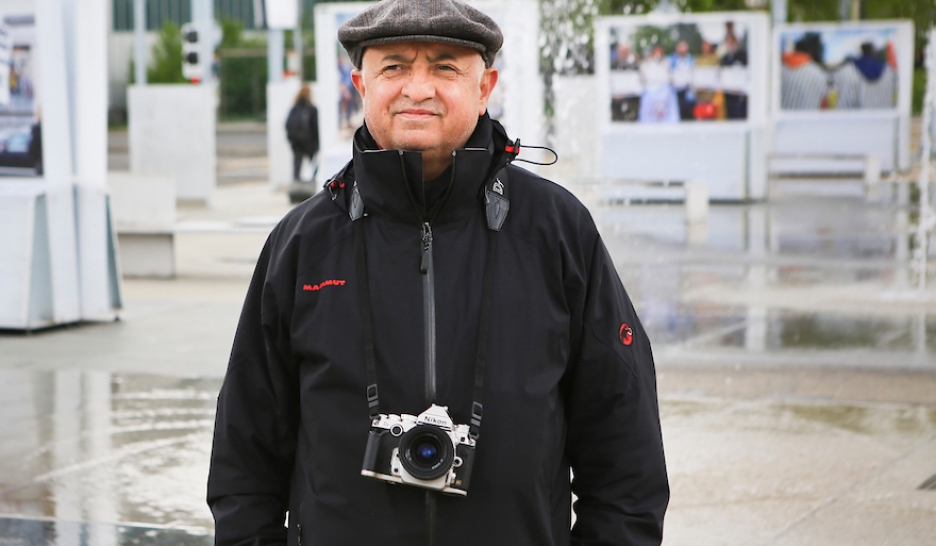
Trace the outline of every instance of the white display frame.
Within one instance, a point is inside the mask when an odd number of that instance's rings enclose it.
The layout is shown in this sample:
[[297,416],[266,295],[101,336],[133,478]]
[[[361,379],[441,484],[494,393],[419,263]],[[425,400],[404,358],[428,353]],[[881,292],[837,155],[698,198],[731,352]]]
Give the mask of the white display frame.
[[[603,180],[661,180],[682,181],[703,178],[711,200],[739,201],[766,198],[766,154],[769,129],[770,22],[767,14],[752,12],[714,12],[710,13],[654,13],[637,16],[611,16],[598,18],[595,24],[595,69],[598,93],[596,98],[604,112],[598,116],[602,142],[599,163],[599,177]],[[746,26],[748,41],[748,93],[747,118],[743,120],[705,121],[662,123],[617,122],[611,120],[610,55],[610,33],[614,26],[667,26],[679,23],[721,23],[732,21]],[[704,143],[725,138],[733,140],[725,155],[707,160],[704,153],[690,159],[684,156],[688,143]],[[635,154],[620,153],[620,143],[639,142],[643,145]],[[641,199],[638,188],[633,198]]]
[[[8,245],[10,249],[23,248],[47,249],[47,257],[19,265],[27,270],[15,278],[0,277],[0,292],[28,294],[31,299],[41,298],[43,302],[27,302],[29,308],[44,307],[47,298],[52,311],[38,319],[32,313],[21,322],[13,320],[0,323],[0,328],[31,329],[90,320],[112,320],[121,304],[120,278],[115,268],[116,248],[104,190],[106,174],[106,66],[99,61],[106,56],[106,0],[82,1],[81,10],[77,5],[78,0],[0,0],[0,13],[31,13],[35,16],[36,52],[35,58],[36,102],[41,111],[43,162],[43,173],[37,176],[0,176],[0,199],[15,208],[36,207],[34,214],[21,211],[23,218],[44,218],[45,229],[26,224],[11,234],[21,239]],[[35,279],[47,279],[50,285],[45,295],[36,293],[33,286]],[[35,199],[23,200],[23,194],[35,195]],[[15,258],[16,254],[0,258]]]
[[[498,23],[504,35],[504,43],[501,50],[507,64],[500,72],[497,87],[501,88],[505,115],[499,119],[512,139],[520,138],[522,143],[537,145],[544,143],[545,134],[542,78],[539,74],[539,6],[534,0],[516,0],[509,2],[467,2],[487,14]],[[313,101],[318,108],[321,155],[318,182],[322,183],[341,168],[352,157],[351,138],[341,138],[339,128],[338,95],[337,31],[336,19],[342,14],[352,16],[369,7],[373,2],[350,2],[346,3],[318,3],[315,8],[316,54],[316,91]]]
[[[912,20],[895,19],[887,20],[784,24],[775,26],[772,35],[772,67],[771,112],[774,128],[772,153],[783,156],[820,157],[849,157],[875,155],[885,171],[910,169],[910,124],[912,101],[914,54],[914,25]],[[781,38],[784,33],[816,31],[827,32],[841,29],[896,30],[898,78],[898,99],[893,109],[815,110],[785,110],[781,108],[781,63],[779,57],[782,53]],[[837,139],[836,135],[855,137],[855,132],[863,128],[880,134],[881,123],[892,122],[896,138],[882,137],[882,142],[891,142],[892,150],[870,144],[863,149],[857,149],[845,139]],[[827,131],[823,148],[818,151],[809,147],[809,140],[795,137],[800,133],[814,133],[818,127]],[[825,165],[806,159],[815,171],[834,172],[842,166],[832,159]],[[773,168],[777,172],[800,172],[795,166],[784,168]],[[781,138],[787,131],[791,134],[791,138]],[[836,141],[843,142],[842,146],[835,146]]]

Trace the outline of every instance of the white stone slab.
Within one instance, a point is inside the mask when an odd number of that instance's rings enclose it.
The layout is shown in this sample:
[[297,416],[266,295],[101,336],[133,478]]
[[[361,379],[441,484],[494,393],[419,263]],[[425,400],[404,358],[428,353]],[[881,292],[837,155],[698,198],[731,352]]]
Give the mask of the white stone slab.
[[176,221],[176,189],[173,177],[162,175],[144,175],[125,172],[110,171],[108,175],[108,190],[110,194],[112,215],[118,232],[134,231],[139,232],[172,232]]
[[630,130],[605,132],[602,142],[601,174],[603,178],[618,179],[635,179],[681,181],[696,180],[704,182],[708,188],[708,198],[715,200],[747,200],[747,175],[748,129],[742,125],[727,125],[707,127],[700,131],[698,127],[673,126],[665,128],[659,127],[636,127]]
[[130,171],[139,174],[171,175],[176,179],[176,199],[211,204],[216,184],[216,123],[214,90],[209,86],[178,85],[162,85],[132,86],[128,88],[129,139]]

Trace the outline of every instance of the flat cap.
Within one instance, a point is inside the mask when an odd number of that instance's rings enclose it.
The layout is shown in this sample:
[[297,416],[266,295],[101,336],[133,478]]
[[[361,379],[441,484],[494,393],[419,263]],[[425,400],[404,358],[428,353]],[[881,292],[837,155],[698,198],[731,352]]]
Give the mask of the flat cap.
[[480,53],[488,68],[492,65],[496,54],[503,44],[503,37],[499,27],[491,18],[475,8],[454,0],[383,0],[348,20],[338,30],[338,38],[356,67],[361,68],[364,49],[369,46],[382,44],[414,41],[447,43],[475,49]]

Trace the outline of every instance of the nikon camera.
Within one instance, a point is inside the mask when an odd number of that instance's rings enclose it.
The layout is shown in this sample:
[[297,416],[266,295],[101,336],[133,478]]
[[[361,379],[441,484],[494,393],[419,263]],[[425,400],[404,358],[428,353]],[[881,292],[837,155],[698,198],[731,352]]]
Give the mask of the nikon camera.
[[455,425],[448,413],[447,407],[434,404],[418,416],[408,415],[380,414],[373,420],[367,443],[361,475],[393,483],[400,483],[440,491],[444,493],[463,496],[467,495],[476,442],[469,435],[469,425]]

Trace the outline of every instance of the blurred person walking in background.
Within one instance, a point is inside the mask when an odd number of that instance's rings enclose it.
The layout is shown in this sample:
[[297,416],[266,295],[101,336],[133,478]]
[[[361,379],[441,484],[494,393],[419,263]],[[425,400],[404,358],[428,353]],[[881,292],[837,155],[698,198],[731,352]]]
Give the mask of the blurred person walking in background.
[[300,176],[302,164],[305,157],[309,157],[313,171],[311,179],[314,179],[317,168],[317,154],[319,150],[318,113],[311,99],[311,90],[308,84],[303,83],[296,97],[294,104],[288,115],[285,127],[288,139],[293,152],[293,184],[289,190],[290,199],[292,203],[300,202],[315,192],[301,186],[302,182]]

